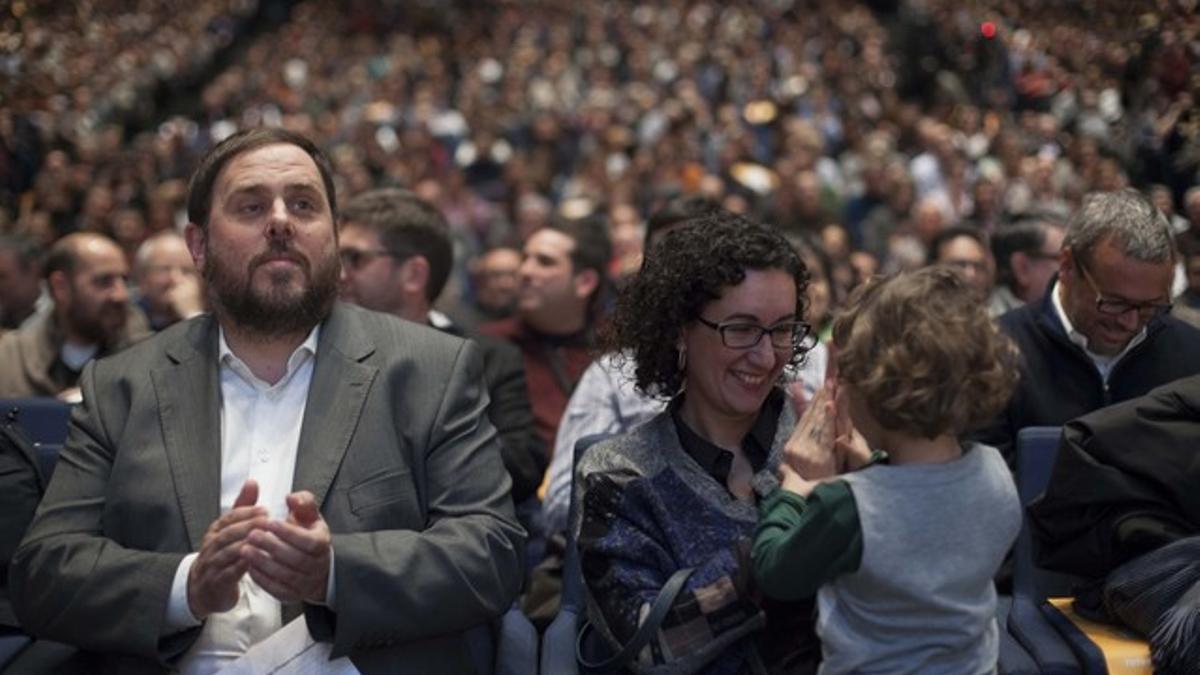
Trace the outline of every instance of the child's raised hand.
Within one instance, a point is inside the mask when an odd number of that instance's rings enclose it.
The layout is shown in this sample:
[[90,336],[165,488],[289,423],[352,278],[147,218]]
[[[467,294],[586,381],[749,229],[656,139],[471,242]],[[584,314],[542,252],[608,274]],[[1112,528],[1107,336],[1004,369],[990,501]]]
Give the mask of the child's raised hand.
[[828,477],[838,473],[838,458],[835,452],[836,424],[834,405],[835,385],[828,383],[817,391],[785,445],[783,452],[783,463],[800,476],[810,481]]
[[849,404],[845,388],[840,388],[836,395],[835,439],[834,446],[838,461],[838,465],[841,472],[854,471],[866,466],[871,460],[872,452],[865,439],[854,425],[849,413]]

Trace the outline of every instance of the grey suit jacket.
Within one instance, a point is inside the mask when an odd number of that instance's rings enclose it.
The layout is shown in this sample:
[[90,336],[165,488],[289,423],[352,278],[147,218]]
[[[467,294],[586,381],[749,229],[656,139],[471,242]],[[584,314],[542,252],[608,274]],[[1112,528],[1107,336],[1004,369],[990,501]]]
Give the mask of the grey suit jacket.
[[[338,304],[322,327],[298,451],[293,489],[312,491],[334,536],[336,606],[285,607],[285,619],[303,610],[313,637],[332,643],[334,656],[350,655],[363,673],[470,672],[461,631],[505,612],[520,589],[524,532],[516,522],[496,434],[485,414],[487,401],[480,357],[471,343],[389,316]],[[185,553],[198,550],[207,527],[218,517],[221,462],[216,320],[206,316],[181,323],[126,351],[88,366],[81,379],[84,400],[71,419],[69,437],[46,496],[12,563],[12,601],[23,626],[35,635],[103,654],[101,664],[125,672],[157,672],[168,666],[194,642],[199,628],[168,636],[162,624],[174,573]]]

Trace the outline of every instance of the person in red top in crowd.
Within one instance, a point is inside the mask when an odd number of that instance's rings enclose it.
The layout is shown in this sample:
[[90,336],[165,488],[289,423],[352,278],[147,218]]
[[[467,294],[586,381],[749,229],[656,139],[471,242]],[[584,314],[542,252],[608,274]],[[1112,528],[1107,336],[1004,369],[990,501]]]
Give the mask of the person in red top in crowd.
[[481,325],[481,333],[509,340],[521,349],[536,429],[548,448],[553,446],[556,431],[570,396],[583,372],[594,358],[595,330],[607,284],[606,271],[612,248],[603,224],[592,220],[557,220],[535,231],[526,242],[518,274],[520,285],[515,316]]

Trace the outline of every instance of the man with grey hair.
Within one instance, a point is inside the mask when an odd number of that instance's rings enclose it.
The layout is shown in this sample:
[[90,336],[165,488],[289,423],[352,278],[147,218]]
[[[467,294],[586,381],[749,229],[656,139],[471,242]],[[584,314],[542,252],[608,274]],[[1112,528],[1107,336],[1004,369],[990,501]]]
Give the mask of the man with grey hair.
[[134,268],[138,291],[137,305],[146,314],[151,330],[160,331],[181,320],[194,317],[205,310],[202,284],[183,236],[173,231],[164,231],[144,241],[137,250]]
[[1044,298],[1001,316],[1000,327],[1015,341],[1022,353],[1022,379],[1006,410],[978,438],[1001,449],[1011,461],[1012,444],[1019,429],[1030,426],[1056,426],[1094,410],[1141,395],[1172,380],[1200,372],[1200,331],[1169,315],[1171,285],[1177,255],[1166,218],[1146,197],[1133,190],[1089,193],[1068,222],[1057,274]]

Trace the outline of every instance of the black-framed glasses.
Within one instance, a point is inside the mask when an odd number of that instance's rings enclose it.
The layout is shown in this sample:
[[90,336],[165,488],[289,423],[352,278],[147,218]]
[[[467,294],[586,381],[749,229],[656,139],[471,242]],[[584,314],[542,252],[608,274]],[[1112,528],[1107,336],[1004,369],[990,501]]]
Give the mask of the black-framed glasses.
[[703,325],[718,332],[725,346],[734,349],[751,349],[758,345],[764,335],[769,335],[772,347],[779,351],[792,351],[798,349],[811,330],[810,325],[802,321],[783,321],[766,328],[755,323],[739,320],[715,323],[698,316],[696,320]]
[[1136,309],[1140,320],[1146,321],[1162,315],[1172,310],[1172,303],[1135,303],[1119,299],[1105,298],[1095,283],[1085,266],[1077,260],[1076,265],[1091,289],[1095,294],[1095,307],[1099,313],[1111,316],[1121,316]]
[[373,260],[379,257],[384,257],[399,258],[398,254],[382,249],[361,249],[346,247],[339,250],[338,254],[342,264],[346,268],[350,270],[357,270],[368,264]]

